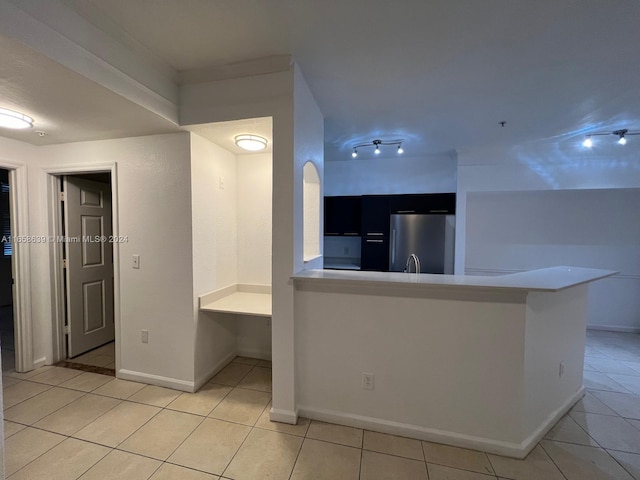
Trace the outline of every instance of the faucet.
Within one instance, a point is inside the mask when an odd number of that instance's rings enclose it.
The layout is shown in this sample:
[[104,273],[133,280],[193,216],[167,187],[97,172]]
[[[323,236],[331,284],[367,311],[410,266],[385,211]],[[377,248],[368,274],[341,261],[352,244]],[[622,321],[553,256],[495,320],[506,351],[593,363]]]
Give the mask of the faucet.
[[405,268],[404,272],[409,273],[410,273],[410,266],[412,259],[415,266],[415,273],[418,274],[420,273],[420,261],[417,255],[413,253],[408,257],[408,258],[405,265]]

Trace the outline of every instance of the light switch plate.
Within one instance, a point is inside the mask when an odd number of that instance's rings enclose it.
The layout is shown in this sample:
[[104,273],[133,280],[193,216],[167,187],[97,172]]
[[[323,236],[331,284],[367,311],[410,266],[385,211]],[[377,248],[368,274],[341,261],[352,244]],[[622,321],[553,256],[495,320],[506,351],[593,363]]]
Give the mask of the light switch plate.
[[136,254],[134,254],[132,260],[132,267],[135,269],[139,269],[140,267],[140,255]]

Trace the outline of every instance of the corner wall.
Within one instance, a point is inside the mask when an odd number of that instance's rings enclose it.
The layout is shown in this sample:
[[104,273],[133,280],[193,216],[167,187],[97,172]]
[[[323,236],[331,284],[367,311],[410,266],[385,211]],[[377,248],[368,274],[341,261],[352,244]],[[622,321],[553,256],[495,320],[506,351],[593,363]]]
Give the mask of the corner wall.
[[640,303],[635,292],[640,288],[640,233],[630,218],[638,215],[633,210],[640,201],[640,160],[638,146],[629,144],[623,148],[616,144],[589,151],[577,144],[563,145],[539,142],[513,147],[482,149],[459,153],[456,235],[456,274],[494,275],[555,265],[589,266],[620,271],[618,275],[590,284],[588,326],[613,330],[640,332]]
[[191,150],[191,202],[193,237],[193,316],[195,323],[193,342],[195,346],[194,366],[195,386],[197,388],[234,357],[236,348],[236,323],[233,315],[214,314],[207,312],[200,312],[198,308],[198,296],[238,283],[238,210],[237,206],[238,180],[235,155],[213,143],[195,134],[190,134]]

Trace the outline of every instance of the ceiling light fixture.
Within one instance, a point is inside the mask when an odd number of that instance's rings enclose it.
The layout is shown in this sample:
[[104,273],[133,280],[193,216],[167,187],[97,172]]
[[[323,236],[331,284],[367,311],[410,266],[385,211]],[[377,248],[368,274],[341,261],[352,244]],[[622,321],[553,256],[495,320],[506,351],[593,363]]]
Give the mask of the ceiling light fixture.
[[627,136],[634,135],[640,135],[640,131],[636,132],[631,132],[627,129],[620,129],[612,132],[598,133],[592,133],[586,136],[586,137],[582,144],[584,147],[589,148],[593,147],[593,142],[591,138],[593,136],[599,136],[614,135],[618,137],[617,143],[621,145],[626,145],[627,141]]
[[397,145],[397,154],[403,154],[404,152],[402,145],[403,140],[385,141],[378,139],[376,139],[369,143],[358,144],[352,147],[353,150],[351,156],[356,159],[358,155],[357,149],[364,147],[375,147],[374,153],[378,156],[381,152],[380,146]]
[[33,125],[33,119],[30,117],[21,113],[14,111],[8,109],[0,108],[0,127],[15,129],[22,129],[31,128]]
[[252,151],[257,151],[264,150],[267,146],[267,139],[263,137],[257,135],[247,134],[243,134],[235,137],[234,139],[237,146],[245,150]]

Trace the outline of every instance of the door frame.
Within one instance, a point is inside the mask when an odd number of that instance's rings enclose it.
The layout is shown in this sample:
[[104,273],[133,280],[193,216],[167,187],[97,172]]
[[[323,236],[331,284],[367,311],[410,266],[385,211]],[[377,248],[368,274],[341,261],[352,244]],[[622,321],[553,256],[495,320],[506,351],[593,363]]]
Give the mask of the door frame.
[[[12,242],[12,253],[13,307],[15,358],[15,368],[17,372],[25,372],[34,369],[31,309],[30,253],[29,242]],[[10,221],[12,236],[29,236],[28,197],[28,187],[27,168],[25,164],[0,159],[0,168],[9,170],[10,198]]]
[[[56,238],[62,235],[62,218],[59,197],[61,177],[65,175],[73,175],[97,173],[111,173],[112,229],[113,236],[119,236],[118,193],[117,162],[93,164],[77,164],[68,166],[45,169],[46,175],[48,206],[48,236]],[[66,360],[66,347],[64,331],[65,309],[64,271],[62,267],[63,247],[62,243],[56,242],[49,242],[50,260],[52,307],[52,363]],[[120,364],[120,250],[119,242],[113,242],[114,281],[114,315],[116,360],[116,377]]]

